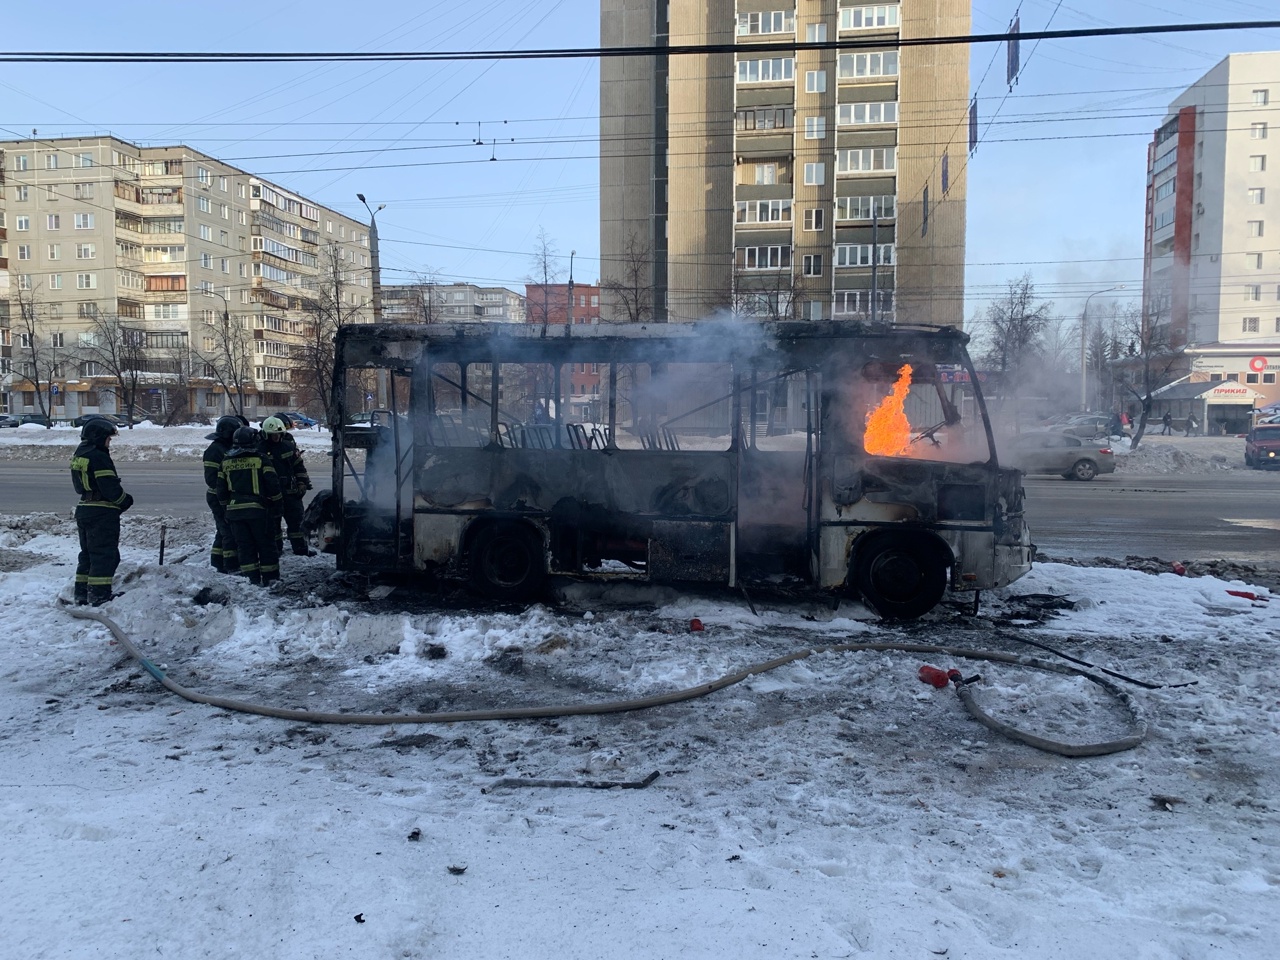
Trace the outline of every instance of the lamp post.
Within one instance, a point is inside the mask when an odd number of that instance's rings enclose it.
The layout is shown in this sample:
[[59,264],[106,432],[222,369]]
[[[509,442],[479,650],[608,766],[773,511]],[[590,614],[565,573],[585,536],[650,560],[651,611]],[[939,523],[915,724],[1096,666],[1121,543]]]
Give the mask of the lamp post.
[[[358,193],[357,198],[364,205],[370,216],[369,243],[372,280],[373,319],[376,324],[382,322],[382,311],[379,251],[379,239],[376,218],[376,213],[385,208],[385,204],[381,204],[375,209],[370,208],[363,193]],[[387,371],[383,368],[379,368],[376,375],[377,383],[377,404],[380,409],[386,409],[388,393]]]
[[567,325],[571,329],[574,319],[574,287],[573,264],[576,254],[576,250],[571,250],[569,264]]
[[225,304],[222,316],[223,324],[222,349],[227,365],[226,376],[223,383],[223,412],[224,416],[230,399],[229,394],[233,380],[239,402],[238,409],[232,404],[233,412],[242,417],[244,413],[243,371],[239,368],[240,358],[233,355],[233,349],[229,303],[224,295],[211,289],[205,291],[205,295],[218,297]]
[[1087,322],[1089,302],[1092,298],[1098,295],[1125,289],[1125,283],[1092,293],[1086,297],[1085,303],[1082,315],[1080,345],[1080,363],[1081,367],[1080,396],[1080,412],[1087,412],[1087,337],[1088,329]]

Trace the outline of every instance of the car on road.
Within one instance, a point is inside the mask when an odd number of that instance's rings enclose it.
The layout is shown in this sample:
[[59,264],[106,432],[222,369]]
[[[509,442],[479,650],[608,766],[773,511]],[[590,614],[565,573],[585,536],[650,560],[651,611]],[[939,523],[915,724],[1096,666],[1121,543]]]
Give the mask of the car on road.
[[1244,457],[1246,466],[1257,469],[1280,468],[1280,423],[1260,423],[1254,425],[1247,434]]
[[1002,458],[1007,464],[1028,474],[1055,474],[1064,478],[1085,481],[1091,480],[1099,474],[1114,472],[1116,467],[1114,452],[1110,447],[1056,430],[1032,432],[1020,435],[1007,445]]

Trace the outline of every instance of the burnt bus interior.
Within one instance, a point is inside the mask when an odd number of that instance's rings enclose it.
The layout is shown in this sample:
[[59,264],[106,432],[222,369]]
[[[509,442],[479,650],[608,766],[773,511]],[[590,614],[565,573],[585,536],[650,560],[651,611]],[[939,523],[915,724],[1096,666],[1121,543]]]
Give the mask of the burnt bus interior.
[[[987,520],[996,497],[994,445],[964,346],[968,337],[954,330],[781,322],[770,324],[601,325],[544,334],[535,324],[359,325],[340,330],[335,374],[334,545],[340,570],[420,572],[468,580],[482,592],[504,598],[534,598],[548,576],[739,584],[796,581],[844,590],[852,581],[845,555],[836,582],[821,572],[822,527],[855,523],[855,503],[871,510],[871,524]],[[869,409],[896,401],[895,439],[883,450],[871,443]],[[378,407],[367,422],[352,423],[347,400],[372,395]]]

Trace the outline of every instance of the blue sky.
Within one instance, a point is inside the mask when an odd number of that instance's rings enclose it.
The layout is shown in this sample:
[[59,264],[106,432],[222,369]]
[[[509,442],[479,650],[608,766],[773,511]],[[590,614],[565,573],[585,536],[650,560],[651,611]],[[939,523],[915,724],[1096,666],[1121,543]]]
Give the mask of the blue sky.
[[[545,229],[565,258],[574,249],[577,280],[596,280],[598,248],[597,160],[598,65],[592,60],[526,62],[179,65],[0,65],[0,128],[26,135],[35,127],[42,137],[108,132],[138,143],[184,142],[359,217],[358,191],[388,208],[379,215],[385,280],[395,282],[430,267],[444,278],[521,286],[539,229]],[[1076,315],[1087,293],[1124,282],[1123,298],[1140,290],[1145,145],[1169,101],[1230,51],[1280,49],[1280,30],[1024,43],[1022,78],[1005,100],[1003,46],[975,46],[972,52],[972,84],[979,90],[982,142],[970,164],[967,315],[971,317],[1006,279],[1028,270],[1060,313]],[[594,46],[598,44],[599,6],[590,0],[415,0],[403,0],[176,3],[130,12],[76,0],[58,5],[58,50],[438,50]],[[1275,3],[1220,0],[1214,3],[1022,0],[1023,30],[1215,20],[1274,18]],[[48,11],[25,3],[5,12],[4,49],[43,50],[54,44]],[[979,0],[974,6],[974,32],[1003,31],[1018,6],[1009,0]]]

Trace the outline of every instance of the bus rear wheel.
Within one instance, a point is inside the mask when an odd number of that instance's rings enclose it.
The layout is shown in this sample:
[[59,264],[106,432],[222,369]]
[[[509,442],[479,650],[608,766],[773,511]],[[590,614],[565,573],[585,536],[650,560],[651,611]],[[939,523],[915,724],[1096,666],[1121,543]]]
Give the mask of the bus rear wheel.
[[916,619],[935,607],[945,593],[948,570],[937,553],[919,542],[886,540],[874,544],[858,555],[854,573],[854,585],[866,603],[884,619]]
[[470,552],[471,582],[478,591],[495,599],[521,601],[534,600],[541,593],[546,577],[546,569],[540,537],[529,527],[516,523],[501,523],[487,527],[477,535]]

